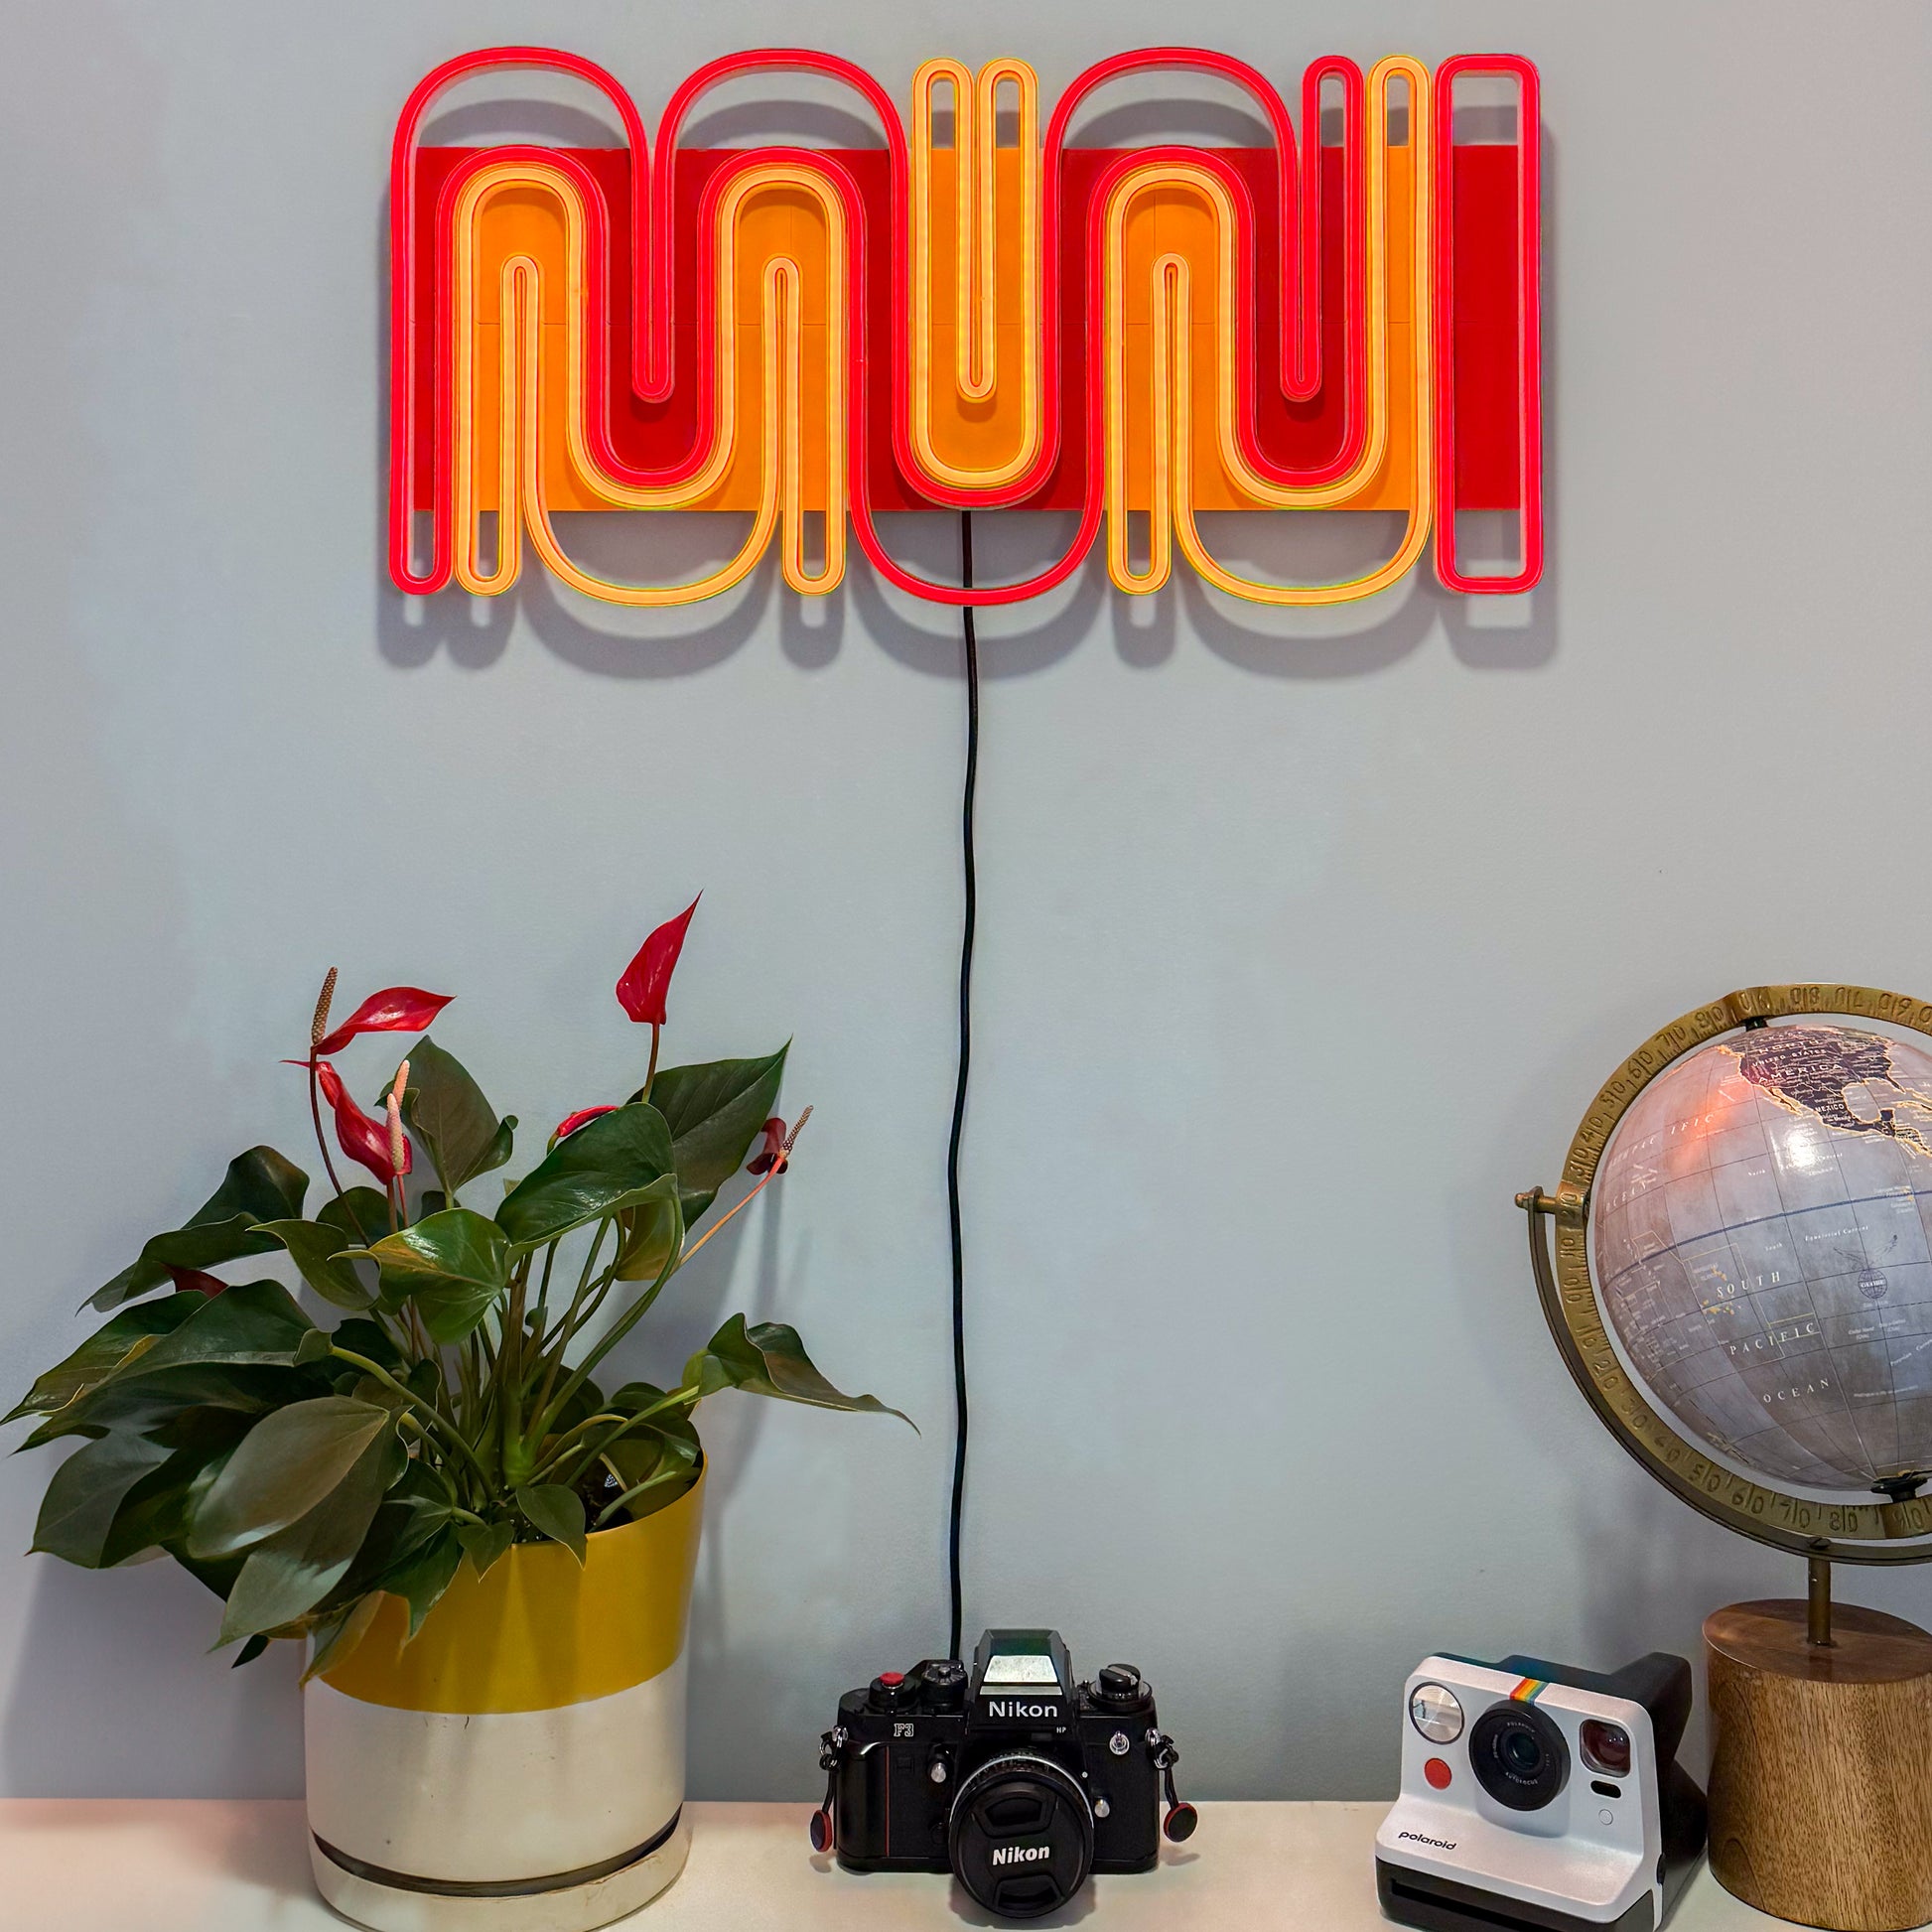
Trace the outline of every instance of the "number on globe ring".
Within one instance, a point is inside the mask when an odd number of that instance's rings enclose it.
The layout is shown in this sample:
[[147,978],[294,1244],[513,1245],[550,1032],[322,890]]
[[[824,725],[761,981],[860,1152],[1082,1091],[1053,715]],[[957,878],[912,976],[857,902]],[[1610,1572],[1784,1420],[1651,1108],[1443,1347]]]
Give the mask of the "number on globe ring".
[[[1932,1036],[1932,1004],[1851,985],[1798,984],[1747,988],[1679,1018],[1654,1035],[1605,1081],[1572,1141],[1558,1193],[1522,1195],[1543,1309],[1566,1364],[1602,1421],[1653,1476],[1711,1518],[1779,1549],[1851,1562],[1885,1563],[1932,1559],[1932,1497],[1908,1493],[1913,1478],[1932,1468],[1932,1375],[1910,1417],[1901,1413],[1888,1354],[1886,1391],[1858,1409],[1841,1393],[1839,1352],[1885,1333],[1895,1275],[1932,1306],[1932,1239],[1918,1213],[1921,1192],[1932,1221],[1932,1054],[1886,1036],[1828,1026],[1776,1029],[1705,1056],[1712,1043],[1752,1024],[1796,1017],[1879,1021]],[[1822,1503],[1776,1485],[1861,1490],[1889,1480],[1903,1499]],[[1591,1268],[1591,1230],[1621,1258],[1616,1295],[1606,1304]],[[1627,1121],[1655,1158],[1632,1177],[1615,1137]],[[1701,1351],[1720,1350],[1694,1383],[1675,1371]],[[1738,1475],[1710,1459],[1720,1449],[1764,1479]],[[1820,1267],[1844,1258],[1852,1290]],[[1645,1380],[1634,1380],[1610,1340],[1611,1331]],[[1793,1223],[1807,1217],[1803,1260],[1792,1239]],[[1886,1425],[1871,1442],[1863,1434],[1883,1407]],[[1553,1268],[1540,1221],[1555,1220]],[[1593,1198],[1601,1182],[1626,1188],[1616,1198]],[[1701,1067],[1709,1070],[1693,1104],[1685,1101]],[[1753,1166],[1748,1153],[1754,1131],[1766,1158]]]

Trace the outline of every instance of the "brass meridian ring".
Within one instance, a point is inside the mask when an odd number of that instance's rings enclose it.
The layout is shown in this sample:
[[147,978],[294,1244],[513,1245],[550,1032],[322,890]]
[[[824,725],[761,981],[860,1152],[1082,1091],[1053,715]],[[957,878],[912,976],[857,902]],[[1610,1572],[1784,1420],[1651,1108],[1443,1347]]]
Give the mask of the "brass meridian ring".
[[[1932,1499],[1829,1503],[1800,1498],[1739,1475],[1680,1435],[1625,1371],[1608,1337],[1588,1265],[1587,1212],[1595,1172],[1617,1122],[1649,1081],[1684,1054],[1757,1018],[1828,1017],[1882,1021],[1932,1036],[1932,1004],[1882,990],[1842,984],[1800,983],[1746,988],[1684,1015],[1653,1035],[1604,1082],[1576,1133],[1554,1197],[1537,1189],[1516,1197],[1528,1213],[1532,1262],[1551,1334],[1580,1388],[1618,1441],[1664,1485],[1711,1518],[1759,1541],[1798,1554],[1855,1563],[1916,1562],[1932,1558],[1932,1543],[1914,1544],[1909,1539],[1932,1538]],[[1555,1222],[1554,1273],[1538,1224],[1545,1215]]]

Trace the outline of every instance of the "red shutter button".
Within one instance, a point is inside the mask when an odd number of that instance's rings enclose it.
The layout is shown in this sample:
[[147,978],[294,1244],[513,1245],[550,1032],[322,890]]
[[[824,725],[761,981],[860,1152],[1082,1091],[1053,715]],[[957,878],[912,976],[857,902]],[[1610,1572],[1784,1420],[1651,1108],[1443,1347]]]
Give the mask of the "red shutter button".
[[890,1688],[897,1688],[903,1683],[903,1674],[897,1672],[880,1673],[879,1682],[883,1685]]
[[1428,1783],[1434,1788],[1440,1790],[1448,1788],[1452,1780],[1451,1766],[1441,1757],[1431,1757],[1425,1763],[1424,1774]]

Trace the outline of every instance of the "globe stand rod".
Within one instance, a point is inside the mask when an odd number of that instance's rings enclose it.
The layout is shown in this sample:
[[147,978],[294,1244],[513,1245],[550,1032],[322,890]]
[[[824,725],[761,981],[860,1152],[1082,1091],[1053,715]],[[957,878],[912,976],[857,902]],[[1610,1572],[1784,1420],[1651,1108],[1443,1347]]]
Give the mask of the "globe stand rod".
[[1835,1647],[1832,1631],[1832,1596],[1831,1564],[1829,1558],[1814,1554],[1807,1559],[1808,1580],[1807,1600],[1807,1643],[1814,1648],[1826,1649]]

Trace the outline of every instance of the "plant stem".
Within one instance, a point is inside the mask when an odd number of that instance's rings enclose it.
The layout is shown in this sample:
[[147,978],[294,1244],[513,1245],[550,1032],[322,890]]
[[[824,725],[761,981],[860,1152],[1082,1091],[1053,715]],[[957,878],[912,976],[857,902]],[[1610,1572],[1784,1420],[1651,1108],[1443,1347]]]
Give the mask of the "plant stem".
[[[645,1294],[630,1306],[577,1365],[553,1400],[546,1395],[539,1407],[533,1433],[539,1442],[553,1420],[564,1412],[572,1399],[588,1380],[594,1368],[629,1331],[649,1307],[676,1268],[674,1258]],[[561,1342],[552,1361],[552,1378],[562,1359]]]
[[[547,1414],[566,1346],[575,1331],[575,1321],[606,1234],[612,1225],[611,1217],[607,1217],[599,1223],[569,1308],[561,1318],[554,1336],[544,1335],[538,1344],[549,1353],[544,1379],[532,1413],[540,1418]],[[573,1379],[572,1390],[579,1384]]]
[[486,1473],[464,1438],[432,1405],[426,1403],[378,1363],[353,1351],[332,1344],[330,1354],[361,1369],[402,1397],[414,1408],[422,1411],[486,1483]]
[[646,1491],[684,1476],[689,1472],[681,1466],[671,1470],[654,1472],[652,1476],[628,1489],[602,1509],[592,1525],[593,1529],[602,1529],[614,1514],[624,1508]]
[[685,1263],[752,1202],[763,1188],[785,1171],[791,1149],[812,1111],[807,1107],[783,1145],[780,1157],[746,1194],[684,1251],[683,1258]]
[[628,1417],[583,1452],[583,1458],[574,1472],[560,1480],[574,1481],[591,1462],[603,1457],[611,1447],[638,1426],[647,1424],[654,1418],[668,1410],[681,1407],[689,1409],[701,1398],[700,1390],[693,1388],[680,1388],[646,1409]]
[[313,1050],[308,1061],[309,1087],[314,1130],[325,1168],[338,1198],[342,1197],[345,1192],[329,1152],[321,1121],[318,1067],[318,1057]]
[[570,1446],[577,1438],[593,1428],[615,1422],[622,1424],[630,1419],[621,1413],[607,1411],[596,1414],[575,1425],[559,1439],[549,1452],[533,1469],[529,1480],[534,1483],[540,1480],[570,1453]]
[[[553,1242],[545,1249],[544,1261],[534,1312],[534,1325],[536,1334],[541,1337],[544,1332],[547,1319],[547,1301],[552,1269],[557,1251],[557,1243]],[[526,1280],[528,1263],[526,1259],[524,1270]]]
[[658,1062],[661,1029],[660,1024],[652,1023],[650,1047],[645,1081],[642,1088],[641,1100],[643,1104],[648,1104]]

